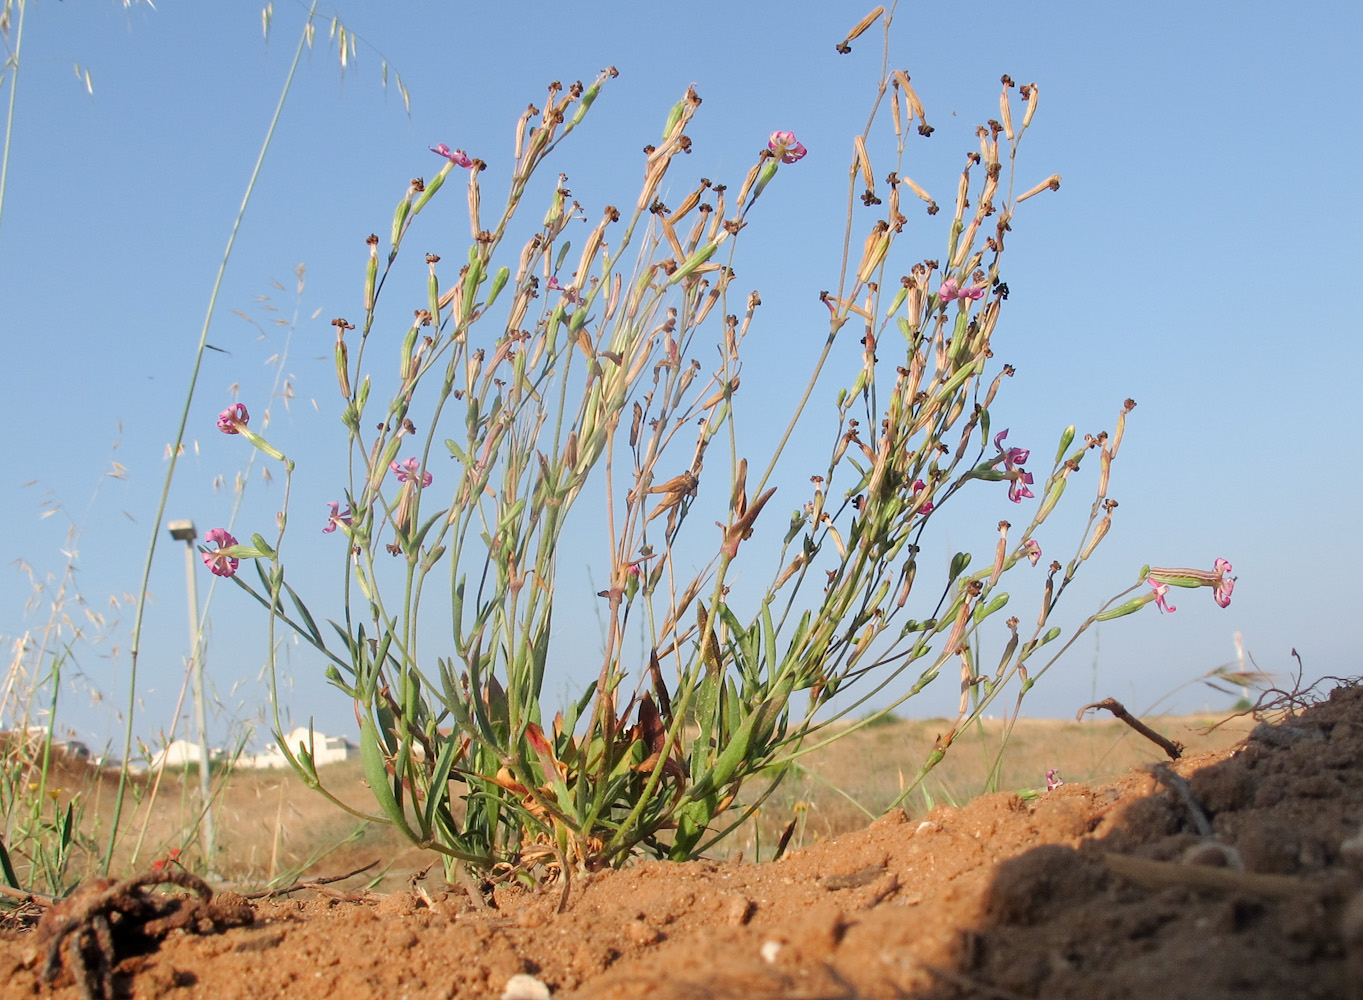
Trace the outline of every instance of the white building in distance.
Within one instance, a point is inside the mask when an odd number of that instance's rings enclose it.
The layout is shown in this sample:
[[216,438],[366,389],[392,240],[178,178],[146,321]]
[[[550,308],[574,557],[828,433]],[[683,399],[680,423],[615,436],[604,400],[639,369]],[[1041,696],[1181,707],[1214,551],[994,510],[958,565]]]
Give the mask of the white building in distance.
[[[313,730],[310,741],[308,727],[296,727],[285,736],[285,744],[297,757],[300,744],[306,749],[311,744],[314,766],[320,766],[343,761],[358,756],[358,747],[344,737],[331,737]],[[286,768],[291,765],[278,744],[271,744],[260,754],[243,754],[237,762],[236,766],[243,769],[261,769]]]

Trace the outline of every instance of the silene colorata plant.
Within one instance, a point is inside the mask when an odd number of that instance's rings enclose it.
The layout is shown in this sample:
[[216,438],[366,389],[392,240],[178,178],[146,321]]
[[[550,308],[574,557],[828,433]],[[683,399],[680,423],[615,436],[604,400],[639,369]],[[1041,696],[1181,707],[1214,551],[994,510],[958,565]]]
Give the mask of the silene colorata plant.
[[[1003,78],[998,110],[966,157],[940,257],[900,259],[914,198],[935,218],[939,205],[905,171],[910,147],[933,133],[907,73],[888,68],[888,47],[872,116],[853,141],[843,268],[827,306],[827,338],[775,451],[758,464],[741,455],[734,426],[744,345],[758,315],[759,294],[738,292],[735,244],[782,171],[797,169],[807,150],[790,131],[773,131],[737,190],[702,178],[673,206],[659,199],[702,101],[693,88],[668,113],[659,141],[644,148],[639,194],[590,218],[559,176],[540,223],[522,246],[503,246],[534,177],[582,122],[615,70],[586,84],[554,85],[517,121],[506,205],[489,216],[482,203],[483,158],[439,143],[440,172],[403,193],[385,240],[371,234],[355,321],[335,319],[335,370],[350,463],[325,515],[344,573],[344,605],[324,626],[288,580],[285,537],[293,462],[251,429],[247,404],[229,406],[217,423],[284,466],[283,503],[273,541],[210,530],[202,558],[213,573],[234,579],[267,609],[270,657],[279,627],[289,628],[325,658],[328,680],[355,702],[365,774],[382,819],[458,866],[528,878],[623,863],[636,854],[691,859],[743,822],[800,756],[853,729],[830,724],[874,699],[892,711],[945,673],[960,680],[960,714],[918,773],[919,782],[963,729],[1015,680],[1018,704],[1041,674],[1087,627],[1155,605],[1170,612],[1169,587],[1210,588],[1225,607],[1235,582],[1224,559],[1209,570],[1143,568],[1136,586],[1110,600],[1063,641],[1050,619],[1063,593],[1109,532],[1116,504],[1107,487],[1134,401],[1125,401],[1112,432],[1082,437],[1069,426],[1040,469],[995,414],[1009,365],[990,365],[1008,287],[999,274],[1017,207],[1060,184],[1058,174],[1014,194],[1015,155],[1038,107],[1039,88]],[[545,683],[560,683],[567,656],[552,640],[560,541],[604,504],[604,643],[596,677],[549,718]],[[770,481],[828,358],[859,338],[862,366],[827,417],[827,455],[805,496],[781,504]],[[920,581],[924,535],[964,490],[1006,490],[1021,525],[999,520],[991,559],[952,556],[944,580]],[[457,181],[466,189],[469,237],[456,266],[425,252],[426,296],[380,312],[386,287],[431,200]],[[1083,465],[1097,463],[1096,490],[1073,556],[1046,564],[1036,536]],[[1000,619],[1014,602],[1003,583],[1017,575],[1037,587],[1036,611]],[[755,560],[754,533],[781,538],[779,560],[757,587]],[[284,748],[306,783],[332,798],[305,744]],[[725,512],[718,528],[687,516],[703,495]],[[992,619],[1003,648],[986,662],[981,631]],[[847,43],[889,15],[877,7],[843,41]],[[893,171],[873,173],[870,146],[894,158]],[[762,792],[740,799],[745,783],[760,774]],[[856,198],[876,217],[868,226],[853,211]]]

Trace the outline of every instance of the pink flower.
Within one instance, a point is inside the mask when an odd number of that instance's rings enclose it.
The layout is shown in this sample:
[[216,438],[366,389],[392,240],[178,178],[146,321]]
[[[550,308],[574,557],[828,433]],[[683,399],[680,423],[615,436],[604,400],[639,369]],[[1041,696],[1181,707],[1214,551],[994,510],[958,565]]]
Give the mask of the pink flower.
[[[913,483],[913,494],[915,497],[926,488],[925,484],[920,478]],[[934,508],[934,504],[930,501],[925,501],[919,509],[919,513],[925,515],[931,512]]]
[[1060,777],[1060,773],[1058,769],[1049,769],[1046,773],[1046,787],[1048,792],[1054,791],[1065,784],[1064,780]]
[[1034,493],[1028,488],[1034,481],[1031,473],[1019,469],[1017,476],[1010,481],[1009,490],[1009,498],[1012,502],[1019,503],[1024,499],[1034,497]]
[[433,480],[433,476],[428,472],[423,473],[418,458],[412,457],[402,463],[394,461],[390,464],[390,468],[396,475],[399,482],[404,484],[410,480],[419,481],[420,488],[429,486]]
[[1042,554],[1042,549],[1038,542],[1034,539],[1029,539],[1024,546],[1026,557],[1033,566],[1037,564]]
[[455,165],[465,168],[471,168],[474,161],[462,150],[451,150],[446,144],[441,143],[435,146],[427,147],[432,151],[445,158]]
[[340,503],[332,501],[329,505],[331,511],[327,526],[322,529],[323,534],[334,532],[339,525],[351,526],[352,520],[352,510],[348,507],[344,512],[340,512]]
[[1225,609],[1230,603],[1232,594],[1235,584],[1235,578],[1228,576],[1232,569],[1231,563],[1222,558],[1217,558],[1214,564],[1214,569],[1222,577],[1221,582],[1216,585],[1214,591],[1214,598],[1217,604]]
[[797,140],[793,132],[787,131],[774,131],[770,136],[768,148],[780,158],[781,162],[788,163],[793,163],[804,157],[807,153],[806,147]]
[[240,428],[247,425],[249,421],[249,412],[243,404],[238,402],[233,404],[220,413],[217,419],[217,426],[220,431],[226,434],[239,434]]
[[983,285],[962,287],[955,278],[949,278],[944,281],[939,290],[939,295],[942,302],[946,302],[958,299],[964,301],[982,299],[985,290]]
[[1230,574],[1232,569],[1231,565],[1227,560],[1219,558],[1214,561],[1214,569],[1209,571],[1189,568],[1172,568],[1150,567],[1148,574],[1150,582],[1189,588],[1213,587],[1215,601],[1223,608],[1229,605],[1236,581]]
[[211,549],[202,553],[202,559],[213,574],[223,577],[232,577],[238,569],[239,561],[236,557],[223,556],[222,551],[238,544],[237,539],[224,529],[215,527],[206,533],[205,540],[208,545],[217,545],[217,550]]
[[565,286],[560,283],[556,275],[552,275],[547,279],[546,286],[547,290],[558,290],[564,292],[567,301],[575,304],[580,301],[579,294],[577,288],[572,285]]
[[1003,443],[1009,433],[1007,428],[995,435],[994,443],[1000,454],[1010,481],[1009,488],[1009,499],[1018,504],[1022,499],[1034,497],[1033,492],[1028,488],[1034,481],[1032,474],[1020,468],[1030,457],[1030,449],[1013,448],[1005,449]]
[[1166,595],[1169,588],[1167,584],[1162,583],[1152,577],[1147,579],[1147,583],[1152,586],[1155,596],[1155,602],[1160,611],[1172,613],[1176,611],[1176,607],[1167,602]]
[[1012,471],[1014,467],[1025,464],[1030,456],[1030,449],[1015,448],[1004,449],[1002,443],[1007,437],[1009,430],[1005,429],[994,437],[995,445],[1003,456],[1006,470]]

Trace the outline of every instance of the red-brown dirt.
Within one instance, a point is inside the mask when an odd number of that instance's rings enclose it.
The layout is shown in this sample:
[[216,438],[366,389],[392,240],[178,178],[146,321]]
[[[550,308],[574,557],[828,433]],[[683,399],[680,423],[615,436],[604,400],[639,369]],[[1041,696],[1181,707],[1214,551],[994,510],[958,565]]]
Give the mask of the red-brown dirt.
[[[791,853],[778,863],[643,863],[618,872],[574,876],[564,913],[556,913],[558,886],[536,894],[499,886],[491,909],[476,909],[463,891],[392,894],[367,903],[320,899],[256,903],[253,925],[200,936],[172,930],[155,952],[121,959],[114,978],[115,996],[226,1000],[286,997],[501,998],[515,975],[523,996],[618,998],[764,997],[1081,998],[1363,997],[1363,687],[1346,687],[1305,711],[1262,726],[1237,749],[1175,761],[1162,776],[1141,770],[1101,787],[1068,784],[1029,803],[1008,793],[985,796],[960,809],[940,806],[920,822],[895,811],[863,830]],[[47,993],[60,1000],[80,996],[70,974],[43,988],[31,932],[8,932],[0,942],[0,1000]]]

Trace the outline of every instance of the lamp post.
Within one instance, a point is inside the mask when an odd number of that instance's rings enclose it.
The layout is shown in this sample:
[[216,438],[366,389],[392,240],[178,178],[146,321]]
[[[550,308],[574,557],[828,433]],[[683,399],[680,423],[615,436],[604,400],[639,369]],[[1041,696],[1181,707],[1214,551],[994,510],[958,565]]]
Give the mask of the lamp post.
[[211,801],[210,758],[206,732],[206,716],[203,679],[203,666],[199,631],[197,591],[195,571],[195,542],[197,535],[193,520],[178,520],[169,522],[167,526],[172,539],[186,543],[186,574],[190,637],[190,662],[193,698],[198,737],[200,790],[204,810],[200,829],[201,843],[207,869],[211,873],[215,868],[215,834]]

